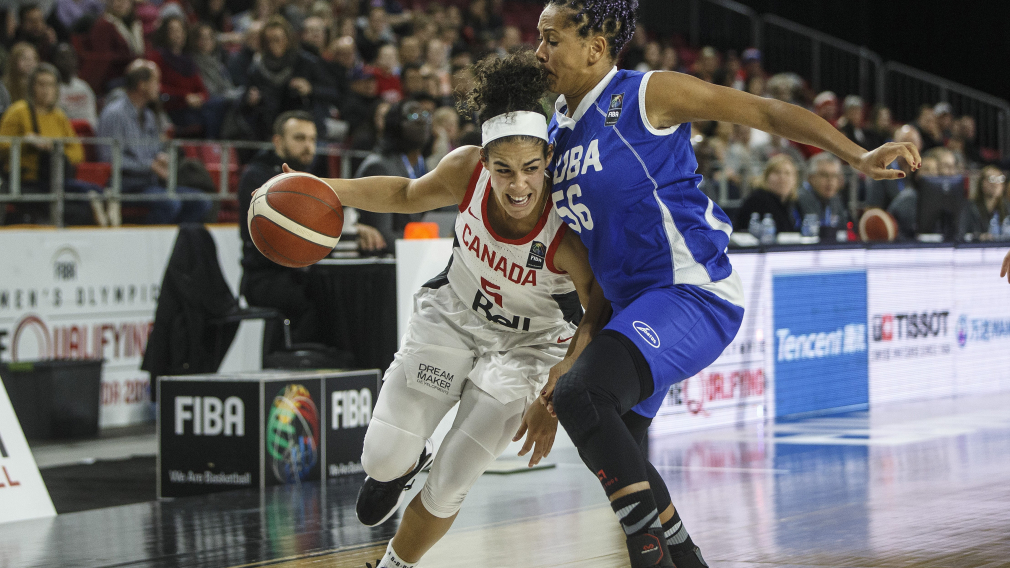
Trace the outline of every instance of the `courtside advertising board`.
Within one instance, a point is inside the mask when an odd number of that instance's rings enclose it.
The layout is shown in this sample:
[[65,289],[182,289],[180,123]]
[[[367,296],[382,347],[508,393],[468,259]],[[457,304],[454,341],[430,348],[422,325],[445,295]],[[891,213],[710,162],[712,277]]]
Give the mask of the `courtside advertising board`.
[[56,512],[38,469],[2,382],[0,380],[0,523],[56,516]]

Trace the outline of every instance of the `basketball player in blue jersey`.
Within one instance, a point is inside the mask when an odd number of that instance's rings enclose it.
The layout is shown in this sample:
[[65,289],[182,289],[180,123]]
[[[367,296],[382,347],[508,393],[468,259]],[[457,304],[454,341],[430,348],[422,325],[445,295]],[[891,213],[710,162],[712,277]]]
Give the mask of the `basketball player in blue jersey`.
[[692,376],[711,364],[734,338],[743,318],[743,289],[726,253],[731,231],[730,218],[698,188],[697,162],[690,143],[691,121],[712,120],[742,124],[830,151],[874,179],[903,178],[904,173],[886,167],[899,156],[918,168],[921,160],[914,145],[889,143],[868,153],[819,117],[799,107],[718,86],[675,72],[642,73],[616,69],[617,56],[635,31],[637,0],[548,0],[537,25],[541,38],[536,54],[549,76],[552,91],[561,94],[549,132],[555,145],[552,196],[556,209],[587,246],[591,267],[613,309],[613,318],[577,359],[567,357],[552,370],[541,399],[552,408],[604,488],[626,534],[631,566],[673,566],[687,568],[707,566],[672,504],[665,483],[639,447],[670,385]]

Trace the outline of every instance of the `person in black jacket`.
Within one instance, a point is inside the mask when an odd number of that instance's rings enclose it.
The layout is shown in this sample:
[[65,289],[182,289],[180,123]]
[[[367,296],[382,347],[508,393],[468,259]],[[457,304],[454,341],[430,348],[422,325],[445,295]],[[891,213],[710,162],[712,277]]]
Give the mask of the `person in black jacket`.
[[[292,341],[296,343],[328,343],[324,322],[319,321],[318,314],[325,313],[319,307],[326,299],[317,286],[313,286],[307,270],[280,266],[263,256],[252,241],[246,221],[253,193],[271,178],[282,173],[282,165],[286,163],[295,170],[306,171],[312,166],[316,153],[316,127],[310,114],[304,111],[288,111],[280,115],[275,122],[273,141],[274,149],[261,151],[249,164],[241,177],[238,189],[240,209],[240,233],[242,240],[242,263],[243,272],[240,287],[241,293],[252,306],[273,308],[280,311],[291,321]],[[374,246],[385,245],[377,231],[370,227],[362,227],[359,223],[358,228],[363,240],[373,239],[379,241]]]
[[[383,137],[378,148],[363,161],[354,177],[359,178],[374,176],[396,176],[414,179],[422,177],[427,171],[422,150],[427,147],[431,137],[431,115],[416,101],[409,100],[404,102],[393,104],[385,115]],[[408,223],[421,220],[422,214],[375,213],[360,211],[359,221],[378,229],[391,248],[397,238],[402,238],[404,228]]]
[[771,214],[775,222],[777,232],[800,232],[801,222],[797,201],[799,183],[798,168],[791,158],[785,154],[779,154],[770,159],[765,168],[760,187],[756,189],[745,199],[735,219],[734,230],[747,232],[752,214],[757,213],[762,220],[766,214]]
[[242,101],[241,111],[257,138],[266,139],[270,136],[274,121],[281,113],[291,110],[302,110],[311,113],[319,131],[325,127],[324,121],[331,106],[335,106],[339,97],[334,80],[324,68],[320,59],[300,48],[291,26],[282,16],[272,16],[265,24],[261,33],[261,52],[255,56],[249,71],[247,89]]

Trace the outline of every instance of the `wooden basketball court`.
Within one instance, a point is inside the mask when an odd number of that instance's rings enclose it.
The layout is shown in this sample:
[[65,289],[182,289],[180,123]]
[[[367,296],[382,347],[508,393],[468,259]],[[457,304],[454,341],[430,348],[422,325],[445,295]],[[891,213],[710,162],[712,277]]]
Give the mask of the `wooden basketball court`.
[[[909,404],[842,415],[652,438],[651,451],[692,536],[713,568],[887,568],[1010,567],[1010,394]],[[353,516],[358,480],[333,480],[259,491],[245,490],[65,514],[48,520],[0,524],[0,567],[77,566],[362,567],[380,557],[395,530],[397,516],[379,528],[362,527]],[[452,531],[423,559],[422,567],[627,567],[622,535],[595,477],[582,465],[574,451],[566,448],[549,457],[558,467],[511,475],[485,475],[476,483]]]

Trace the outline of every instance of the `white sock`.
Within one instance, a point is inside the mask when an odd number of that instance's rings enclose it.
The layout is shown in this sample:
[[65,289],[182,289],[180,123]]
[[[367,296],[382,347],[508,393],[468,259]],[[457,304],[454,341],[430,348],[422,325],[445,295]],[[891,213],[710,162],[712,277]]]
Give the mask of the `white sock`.
[[383,557],[377,568],[415,568],[418,563],[409,563],[401,559],[394,551],[391,540]]

